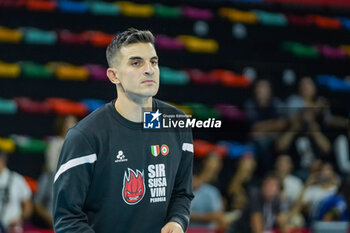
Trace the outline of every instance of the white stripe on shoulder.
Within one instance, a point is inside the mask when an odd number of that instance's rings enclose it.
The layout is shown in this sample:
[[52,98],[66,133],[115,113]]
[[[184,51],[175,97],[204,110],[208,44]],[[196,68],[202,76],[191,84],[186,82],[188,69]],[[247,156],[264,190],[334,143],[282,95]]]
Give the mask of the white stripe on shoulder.
[[184,151],[188,151],[193,153],[193,144],[189,143],[183,143],[182,150]]
[[94,154],[92,154],[84,156],[69,160],[69,161],[61,165],[56,174],[54,180],[54,182],[58,179],[61,174],[70,169],[77,166],[87,163],[93,163],[97,160],[97,156],[95,152]]

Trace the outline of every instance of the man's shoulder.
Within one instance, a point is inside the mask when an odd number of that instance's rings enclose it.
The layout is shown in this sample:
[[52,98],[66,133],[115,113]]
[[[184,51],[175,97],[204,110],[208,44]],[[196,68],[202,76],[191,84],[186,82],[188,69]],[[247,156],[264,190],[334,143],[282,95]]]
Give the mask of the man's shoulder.
[[110,102],[106,104],[105,104],[91,113],[81,120],[72,128],[84,133],[88,132],[92,132],[94,131],[102,128],[108,124],[108,120],[109,114],[108,115],[110,104],[111,106],[111,102]]

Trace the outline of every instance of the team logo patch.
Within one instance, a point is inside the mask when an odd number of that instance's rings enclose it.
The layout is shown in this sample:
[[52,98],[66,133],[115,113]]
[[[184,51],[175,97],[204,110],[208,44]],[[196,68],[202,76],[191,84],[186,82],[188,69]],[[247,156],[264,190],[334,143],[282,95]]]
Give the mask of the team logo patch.
[[151,152],[153,156],[157,157],[158,156],[160,152],[159,145],[152,145],[151,148]]
[[145,188],[144,173],[136,169],[136,172],[129,168],[128,167],[128,171],[125,171],[123,183],[123,188],[122,193],[123,199],[127,204],[132,205],[136,204],[141,201],[145,194]]
[[168,154],[169,152],[169,147],[167,145],[163,144],[161,147],[161,152],[163,156],[164,154],[164,156]]

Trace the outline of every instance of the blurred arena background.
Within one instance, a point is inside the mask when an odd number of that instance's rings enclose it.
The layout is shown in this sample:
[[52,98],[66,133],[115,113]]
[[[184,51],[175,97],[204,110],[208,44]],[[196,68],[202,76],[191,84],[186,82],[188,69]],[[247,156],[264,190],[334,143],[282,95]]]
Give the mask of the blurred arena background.
[[[66,130],[82,118],[116,96],[115,88],[106,77],[105,49],[114,35],[130,27],[151,30],[156,35],[156,49],[160,59],[161,85],[157,98],[170,102],[197,119],[222,119],[222,129],[194,129],[195,162],[194,167],[194,186],[196,195],[192,207],[190,232],[227,232],[232,233],[261,232],[319,232],[336,233],[347,232],[349,217],[350,186],[347,178],[350,172],[350,130],[348,122],[350,110],[350,0],[231,0],[128,1],[0,0],[0,150],[0,171],[8,168],[22,175],[30,189],[16,185],[16,199],[25,218],[18,221],[2,223],[14,232],[51,232],[50,208],[51,180]],[[4,198],[9,185],[0,172],[0,201]],[[0,217],[10,210],[5,208],[1,201]]]

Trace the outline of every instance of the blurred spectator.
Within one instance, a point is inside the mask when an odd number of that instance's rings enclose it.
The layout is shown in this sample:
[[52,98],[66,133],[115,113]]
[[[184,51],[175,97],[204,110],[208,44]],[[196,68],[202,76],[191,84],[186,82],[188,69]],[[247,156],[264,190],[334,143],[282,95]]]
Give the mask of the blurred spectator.
[[7,155],[0,149],[0,223],[1,227],[10,232],[22,232],[22,224],[23,220],[29,218],[32,212],[31,195],[31,191],[28,185],[23,177],[19,174],[7,168]]
[[270,82],[264,79],[259,79],[261,80],[256,81],[254,88],[254,98],[250,99],[245,102],[245,110],[249,120],[252,125],[252,133],[257,136],[262,136],[268,133],[279,131],[284,128],[284,121],[281,117],[281,112],[283,109],[283,103],[276,97],[272,95],[272,88]]
[[229,183],[227,190],[227,194],[225,195],[228,201],[228,209],[233,210],[242,210],[246,204],[248,196],[248,194],[252,188],[258,185],[258,180],[254,175],[256,168],[256,162],[252,154],[246,154],[240,158],[236,172]]
[[278,177],[273,175],[268,175],[264,180],[260,191],[252,192],[249,196],[249,200],[246,205],[243,211],[241,218],[234,222],[228,229],[227,233],[262,233],[266,230],[278,227],[282,233],[286,233],[288,231],[288,227],[286,224],[285,213],[288,208],[287,200],[281,198],[281,184]]
[[57,136],[51,138],[48,144],[47,150],[45,156],[46,160],[46,164],[45,169],[43,173],[39,178],[39,188],[34,198],[34,210],[37,218],[34,219],[34,222],[41,227],[52,228],[52,186],[57,165],[59,157],[67,131],[76,124],[78,120],[75,116],[70,115],[66,116],[62,116],[57,118],[56,123],[56,130]]
[[271,155],[271,144],[276,138],[278,132],[285,128],[286,124],[286,120],[282,117],[281,112],[284,108],[282,103],[277,97],[273,96],[272,88],[270,82],[264,79],[256,81],[254,88],[254,97],[250,99],[245,102],[245,111],[247,115],[251,125],[251,134],[253,138],[257,151],[259,164],[263,167],[260,168],[264,171],[270,170],[272,167],[269,161],[272,160]]
[[350,221],[349,217],[350,185],[350,180],[348,179],[344,179],[346,180],[343,180],[338,190],[338,192],[326,198],[321,202],[317,213],[316,220],[321,221]]
[[303,186],[301,179],[293,175],[292,176],[293,164],[292,160],[289,155],[279,155],[275,163],[275,173],[280,179],[283,185],[283,190],[284,196],[285,194],[288,199],[290,203],[292,203],[296,200],[300,193]]
[[312,168],[310,175],[305,184],[298,198],[293,207],[292,213],[298,213],[303,211],[309,219],[315,218],[320,204],[325,198],[331,195],[335,194],[338,186],[338,178],[330,163],[325,162],[321,164],[320,168],[316,167],[320,165],[318,165]]
[[203,170],[207,171],[201,175],[204,182],[210,184],[212,184],[216,182],[217,180],[222,167],[222,159],[220,156],[213,152],[212,152],[207,155],[208,156],[204,159],[203,163],[204,162],[203,166],[204,166]]
[[191,220],[190,227],[195,228],[206,228],[225,227],[226,225],[224,215],[221,195],[218,189],[214,186],[207,183],[203,177],[206,177],[207,173],[206,166],[205,167],[206,160],[210,160],[210,157],[208,157],[203,161],[199,160],[195,160],[193,172],[193,186],[195,197],[192,201],[191,206],[191,214],[190,216]]
[[314,83],[310,77],[303,77],[299,84],[299,95],[294,95],[289,98],[287,102],[288,110],[290,114],[289,125],[287,129],[279,138],[276,142],[276,149],[278,153],[284,153],[292,155],[293,160],[295,165],[298,170],[298,175],[305,180],[307,176],[307,169],[316,158],[328,159],[327,158],[331,151],[331,144],[328,138],[323,132],[320,124],[324,122],[324,118],[328,117],[330,113],[327,103],[323,98],[316,96],[316,88]]
[[349,175],[350,173],[350,127],[348,127],[347,131],[347,135],[345,134],[340,135],[335,139],[334,146],[334,151],[337,164],[338,167],[341,173],[344,174]]
[[317,89],[315,84],[311,77],[305,76],[300,79],[298,89],[298,95],[291,95],[287,100],[286,104],[288,115],[291,116],[295,115],[299,113],[305,109],[309,109],[312,110],[316,118],[320,124],[336,128],[342,128],[347,127],[348,123],[346,117],[333,115],[330,109],[329,103],[327,99],[323,97],[317,95]]
[[317,89],[315,84],[311,77],[305,76],[300,79],[298,87],[298,94],[294,94],[289,97],[286,102],[287,112],[289,116],[297,115],[301,111],[308,109],[312,110],[316,117],[316,118],[321,117],[323,121],[332,114],[329,109],[328,102],[324,97],[317,96]]

